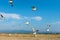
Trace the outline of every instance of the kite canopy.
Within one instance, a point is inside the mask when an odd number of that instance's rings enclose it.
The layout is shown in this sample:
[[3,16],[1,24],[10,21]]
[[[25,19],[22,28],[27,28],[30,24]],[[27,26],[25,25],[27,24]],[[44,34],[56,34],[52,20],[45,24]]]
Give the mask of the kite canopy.
[[11,5],[13,1],[12,0],[8,1],[10,2]]
[[9,0],[10,5],[13,6],[13,1],[11,0]]
[[34,6],[32,6],[32,10],[35,11],[36,11],[37,8]]
[[36,32],[35,28],[32,28],[32,31],[35,32]]
[[35,28],[32,28],[33,34],[36,34],[36,32]]
[[47,31],[50,31],[48,27]]
[[0,15],[0,19],[4,19],[4,17],[1,13]]
[[28,25],[29,25],[29,21],[26,21],[25,24]]
[[51,27],[50,23],[49,25],[46,26]]

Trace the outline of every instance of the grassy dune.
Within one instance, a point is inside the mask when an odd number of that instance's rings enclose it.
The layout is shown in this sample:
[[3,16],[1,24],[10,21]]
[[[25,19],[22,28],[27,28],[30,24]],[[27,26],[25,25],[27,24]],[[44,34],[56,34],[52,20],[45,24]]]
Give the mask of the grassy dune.
[[35,35],[31,34],[0,34],[0,40],[60,40],[60,34],[39,34]]

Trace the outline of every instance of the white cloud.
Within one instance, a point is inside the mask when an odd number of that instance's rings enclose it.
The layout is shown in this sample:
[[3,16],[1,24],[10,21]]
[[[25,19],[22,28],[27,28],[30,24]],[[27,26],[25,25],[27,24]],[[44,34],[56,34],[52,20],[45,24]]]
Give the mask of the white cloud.
[[28,20],[32,20],[41,21],[42,19],[42,17],[38,16],[34,16],[36,17],[24,17],[24,19]]
[[16,19],[20,20],[21,19],[20,15],[13,13],[15,14],[11,13],[2,13],[0,12],[5,18],[6,19]]
[[42,17],[38,16],[32,17],[28,17],[17,14],[13,13],[15,14],[11,13],[2,13],[0,12],[5,18],[6,19],[13,19],[24,20],[32,20],[41,21],[42,19]]
[[58,23],[60,24],[60,22],[55,22]]
[[60,22],[55,22],[53,23],[49,23],[52,25],[60,25]]
[[42,17],[38,16],[30,18],[33,19],[37,21],[43,20],[42,19]]
[[56,22],[55,24],[60,24],[60,22]]
[[6,18],[18,19],[21,19],[19,15],[17,14],[6,14]]
[[28,17],[24,16],[23,19],[30,19],[30,17]]

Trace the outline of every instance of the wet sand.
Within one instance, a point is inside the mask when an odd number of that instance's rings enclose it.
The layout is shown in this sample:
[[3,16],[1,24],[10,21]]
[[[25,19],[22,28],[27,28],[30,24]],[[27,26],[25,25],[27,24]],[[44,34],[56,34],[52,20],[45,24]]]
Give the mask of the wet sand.
[[35,35],[31,34],[0,34],[0,40],[60,40],[60,34],[39,34]]

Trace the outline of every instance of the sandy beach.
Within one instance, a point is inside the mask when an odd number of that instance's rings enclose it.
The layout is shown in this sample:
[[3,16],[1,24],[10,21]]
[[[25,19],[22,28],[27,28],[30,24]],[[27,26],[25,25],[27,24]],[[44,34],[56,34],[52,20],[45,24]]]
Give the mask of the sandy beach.
[[31,34],[0,34],[0,40],[60,40],[60,34],[39,34],[35,35]]

